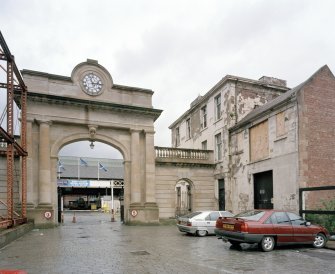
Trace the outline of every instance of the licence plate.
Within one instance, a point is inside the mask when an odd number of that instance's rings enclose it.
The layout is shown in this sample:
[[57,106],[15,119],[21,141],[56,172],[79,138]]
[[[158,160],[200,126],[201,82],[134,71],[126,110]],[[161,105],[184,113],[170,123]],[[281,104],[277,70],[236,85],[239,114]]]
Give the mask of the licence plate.
[[228,230],[234,230],[234,225],[232,224],[223,224],[222,227],[223,229]]

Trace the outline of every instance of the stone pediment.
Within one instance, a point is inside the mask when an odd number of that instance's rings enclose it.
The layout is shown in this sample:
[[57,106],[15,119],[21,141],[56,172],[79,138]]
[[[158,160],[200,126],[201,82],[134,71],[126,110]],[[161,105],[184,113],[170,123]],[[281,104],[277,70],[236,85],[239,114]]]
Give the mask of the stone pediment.
[[28,92],[66,97],[75,99],[88,100],[99,102],[110,103],[140,107],[152,108],[152,98],[153,90],[114,84],[111,74],[102,66],[95,60],[87,59],[87,61],[76,65],[73,70],[70,77],[29,70],[21,70],[25,82],[28,87]]

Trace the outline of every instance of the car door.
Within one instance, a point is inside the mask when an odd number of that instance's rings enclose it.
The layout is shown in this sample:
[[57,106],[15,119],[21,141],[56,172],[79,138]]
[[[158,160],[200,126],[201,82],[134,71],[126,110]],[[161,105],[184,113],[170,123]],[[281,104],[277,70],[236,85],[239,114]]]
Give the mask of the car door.
[[293,228],[286,212],[274,212],[271,217],[272,222],[274,231],[277,236],[277,243],[289,243],[294,242],[294,237]]
[[313,232],[311,228],[307,226],[306,225],[306,221],[300,216],[294,213],[288,212],[287,213],[288,215],[292,225],[294,234],[294,241],[298,243],[309,243],[313,241],[314,239]]
[[206,217],[206,221],[207,229],[209,234],[214,234],[214,230],[216,225],[216,221],[220,216],[219,212],[218,211],[214,211],[212,212]]

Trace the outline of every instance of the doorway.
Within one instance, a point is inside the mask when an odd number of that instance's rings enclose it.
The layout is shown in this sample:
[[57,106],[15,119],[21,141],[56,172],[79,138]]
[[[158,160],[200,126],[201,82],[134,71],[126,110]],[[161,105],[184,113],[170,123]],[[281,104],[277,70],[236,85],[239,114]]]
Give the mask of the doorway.
[[273,209],[273,174],[272,170],[268,171],[254,174],[254,208],[257,209]]
[[225,210],[225,183],[224,179],[219,179],[218,182],[219,205],[219,210]]

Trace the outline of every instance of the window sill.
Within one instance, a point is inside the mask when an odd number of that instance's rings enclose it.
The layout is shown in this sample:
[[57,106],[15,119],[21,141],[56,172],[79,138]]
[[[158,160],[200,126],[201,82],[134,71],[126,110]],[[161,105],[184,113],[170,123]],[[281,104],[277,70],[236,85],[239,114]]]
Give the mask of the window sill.
[[265,158],[253,161],[251,163],[251,161],[247,164],[249,165],[264,161],[272,159],[270,158],[272,157],[267,157]]
[[222,115],[219,119],[215,120],[213,124],[215,124],[221,121],[222,119],[223,121],[223,119]]
[[201,128],[200,132],[206,131],[205,130],[209,127],[203,127],[205,128]]
[[244,150],[239,150],[231,154],[232,156],[239,155],[244,153]]
[[275,142],[281,141],[282,140],[287,139],[287,134],[276,138],[274,141]]

